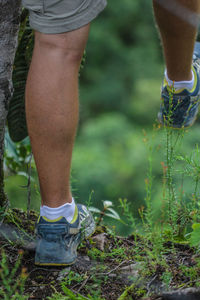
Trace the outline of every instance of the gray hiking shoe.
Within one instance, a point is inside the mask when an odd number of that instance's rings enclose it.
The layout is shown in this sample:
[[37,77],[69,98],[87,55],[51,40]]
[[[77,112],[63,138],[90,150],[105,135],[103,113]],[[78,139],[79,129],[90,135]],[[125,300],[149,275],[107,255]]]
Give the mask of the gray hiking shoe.
[[95,223],[91,214],[85,206],[77,203],[74,218],[70,224],[64,217],[54,220],[49,220],[44,217],[40,217],[36,225],[36,233],[37,241],[35,259],[35,264],[38,265],[51,266],[55,266],[70,265],[74,263],[77,257],[77,248],[81,241],[85,238],[89,237],[95,230]]
[[193,67],[195,78],[195,86],[193,90],[189,90],[185,89],[178,91],[174,92],[172,88],[168,86],[166,81],[164,79],[161,95],[162,104],[161,102],[160,112],[158,114],[158,119],[160,123],[168,127],[178,128],[182,128],[189,127],[195,122],[198,112],[199,101],[200,97],[200,80],[199,76],[200,72],[200,43],[195,43],[195,49],[193,57]]

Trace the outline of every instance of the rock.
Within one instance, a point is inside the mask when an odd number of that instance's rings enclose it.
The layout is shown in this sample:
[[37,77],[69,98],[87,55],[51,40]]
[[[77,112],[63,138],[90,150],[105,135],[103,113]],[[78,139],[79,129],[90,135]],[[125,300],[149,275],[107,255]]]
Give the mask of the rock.
[[27,244],[24,244],[22,247],[23,249],[28,251],[29,252],[35,252],[36,248],[36,241],[31,241],[33,242],[27,242]]
[[143,263],[139,262],[136,262],[136,263],[125,266],[120,268],[118,271],[124,275],[129,276],[137,277],[139,276],[139,272],[143,267]]
[[80,272],[86,272],[91,270],[91,268],[97,265],[97,262],[95,261],[91,261],[89,257],[84,255],[85,256],[83,256],[79,254],[78,255],[77,259],[74,265],[73,264],[73,268],[77,269]]
[[90,259],[88,256],[86,256],[81,257],[86,261],[88,261],[89,263]]
[[6,240],[11,241],[22,247],[23,250],[27,250],[29,252],[34,252],[36,248],[36,243],[35,238],[31,235],[13,225],[5,224],[4,223],[0,225],[0,240]]
[[162,300],[200,300],[200,289],[194,288],[185,288],[187,289],[182,289],[175,291],[164,293],[162,295]]
[[65,268],[59,272],[57,280],[60,281],[62,281],[69,273],[71,269],[71,267],[66,267],[68,268]]
[[110,278],[116,278],[118,276],[116,274],[112,274],[112,273],[108,275]]
[[120,279],[120,281],[127,285],[129,285],[138,280],[140,275],[140,271],[143,267],[143,263],[141,262],[135,262],[137,263],[130,264],[126,266],[122,267],[121,267],[117,270],[116,270],[114,274],[116,274]]
[[102,251],[104,251],[104,248],[106,240],[106,234],[104,233],[100,233],[102,234],[99,234],[93,237],[92,239],[95,243],[96,248],[97,248]]

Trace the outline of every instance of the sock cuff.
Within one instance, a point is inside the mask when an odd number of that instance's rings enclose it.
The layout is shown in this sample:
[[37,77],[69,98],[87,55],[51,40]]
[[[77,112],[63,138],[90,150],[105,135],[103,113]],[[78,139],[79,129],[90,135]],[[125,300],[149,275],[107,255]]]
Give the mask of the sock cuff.
[[47,219],[54,220],[61,217],[65,217],[69,223],[70,222],[73,220],[73,219],[75,211],[75,207],[76,207],[74,199],[72,197],[72,202],[70,203],[66,203],[60,206],[55,208],[49,207],[45,205],[40,207],[40,216],[46,217]]
[[192,67],[191,71],[192,75],[192,79],[188,81],[174,81],[170,79],[169,78],[167,73],[167,69],[166,68],[164,74],[167,81],[170,86],[171,86],[177,83],[180,84],[192,84],[194,81],[194,70]]

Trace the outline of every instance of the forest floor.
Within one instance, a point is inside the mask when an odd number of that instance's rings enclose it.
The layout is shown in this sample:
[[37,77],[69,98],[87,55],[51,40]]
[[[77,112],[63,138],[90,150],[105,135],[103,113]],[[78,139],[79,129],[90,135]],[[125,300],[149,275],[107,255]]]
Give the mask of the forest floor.
[[[0,299],[9,299],[4,295],[21,291],[24,295],[28,295],[27,299],[42,299],[63,300],[71,299],[118,300],[129,299],[137,300],[141,299],[150,300],[195,300],[200,299],[200,292],[198,288],[200,285],[200,255],[186,244],[175,244],[168,241],[164,246],[164,251],[156,254],[151,243],[144,238],[134,235],[125,238],[117,236],[111,232],[108,228],[101,226],[98,227],[92,237],[80,245],[78,253],[78,258],[75,264],[69,267],[39,267],[34,265],[34,252],[35,248],[34,233],[34,226],[37,219],[37,214],[31,210],[29,218],[25,212],[17,209],[10,210],[5,217],[3,223],[0,227],[1,271],[1,290],[4,297]],[[9,298],[21,300],[26,298],[21,297],[15,298]]]

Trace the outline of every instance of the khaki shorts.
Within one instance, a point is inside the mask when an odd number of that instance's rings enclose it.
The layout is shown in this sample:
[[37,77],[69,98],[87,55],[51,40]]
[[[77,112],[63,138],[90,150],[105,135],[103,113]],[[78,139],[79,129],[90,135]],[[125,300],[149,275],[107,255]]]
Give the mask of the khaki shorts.
[[106,4],[106,0],[22,0],[23,6],[28,9],[30,14],[29,18],[30,22],[30,26],[34,29],[40,32],[50,34],[62,33],[74,30],[83,26],[89,23],[105,8]]

